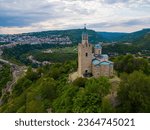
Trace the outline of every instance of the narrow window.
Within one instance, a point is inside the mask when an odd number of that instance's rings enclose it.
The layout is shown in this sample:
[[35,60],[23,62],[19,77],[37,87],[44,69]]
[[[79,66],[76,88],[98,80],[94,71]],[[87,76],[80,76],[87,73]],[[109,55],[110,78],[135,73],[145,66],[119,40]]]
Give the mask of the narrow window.
[[86,57],[88,57],[88,53],[86,53]]

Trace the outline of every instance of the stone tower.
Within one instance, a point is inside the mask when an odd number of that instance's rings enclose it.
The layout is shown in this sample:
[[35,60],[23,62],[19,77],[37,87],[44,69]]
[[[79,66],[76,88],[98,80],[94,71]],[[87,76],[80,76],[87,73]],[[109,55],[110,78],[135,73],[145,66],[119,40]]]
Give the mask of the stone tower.
[[102,53],[102,48],[100,44],[96,44],[94,47],[94,55],[101,55]]
[[79,43],[78,48],[78,76],[80,77],[87,76],[91,74],[92,74],[92,45],[88,43],[88,36],[86,28],[86,26],[84,26],[84,30],[82,34],[82,43]]

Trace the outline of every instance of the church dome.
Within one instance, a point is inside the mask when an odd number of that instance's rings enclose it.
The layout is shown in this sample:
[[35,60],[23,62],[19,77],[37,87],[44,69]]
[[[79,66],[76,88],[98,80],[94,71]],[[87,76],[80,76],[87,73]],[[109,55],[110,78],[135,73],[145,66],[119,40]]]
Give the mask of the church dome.
[[96,49],[101,49],[102,48],[100,44],[97,44],[93,47]]
[[100,61],[96,59],[95,59],[91,62],[95,65],[101,64],[100,63]]

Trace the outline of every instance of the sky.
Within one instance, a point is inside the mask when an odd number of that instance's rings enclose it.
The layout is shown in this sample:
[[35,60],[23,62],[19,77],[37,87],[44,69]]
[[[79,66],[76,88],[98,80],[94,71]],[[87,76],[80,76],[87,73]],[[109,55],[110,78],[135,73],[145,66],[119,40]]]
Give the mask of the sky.
[[0,34],[14,34],[27,32],[31,32],[51,30],[59,30],[74,29],[83,28],[84,24],[86,24],[88,29],[92,29],[96,31],[119,32],[132,32],[146,28],[150,28],[150,0],[0,0]]

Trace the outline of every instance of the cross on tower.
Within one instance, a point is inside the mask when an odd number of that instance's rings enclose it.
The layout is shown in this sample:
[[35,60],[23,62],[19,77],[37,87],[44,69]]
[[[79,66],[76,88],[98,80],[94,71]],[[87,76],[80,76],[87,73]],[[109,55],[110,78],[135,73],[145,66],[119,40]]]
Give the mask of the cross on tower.
[[88,42],[88,34],[86,28],[86,24],[84,24],[84,29],[82,35],[82,44],[87,44]]

